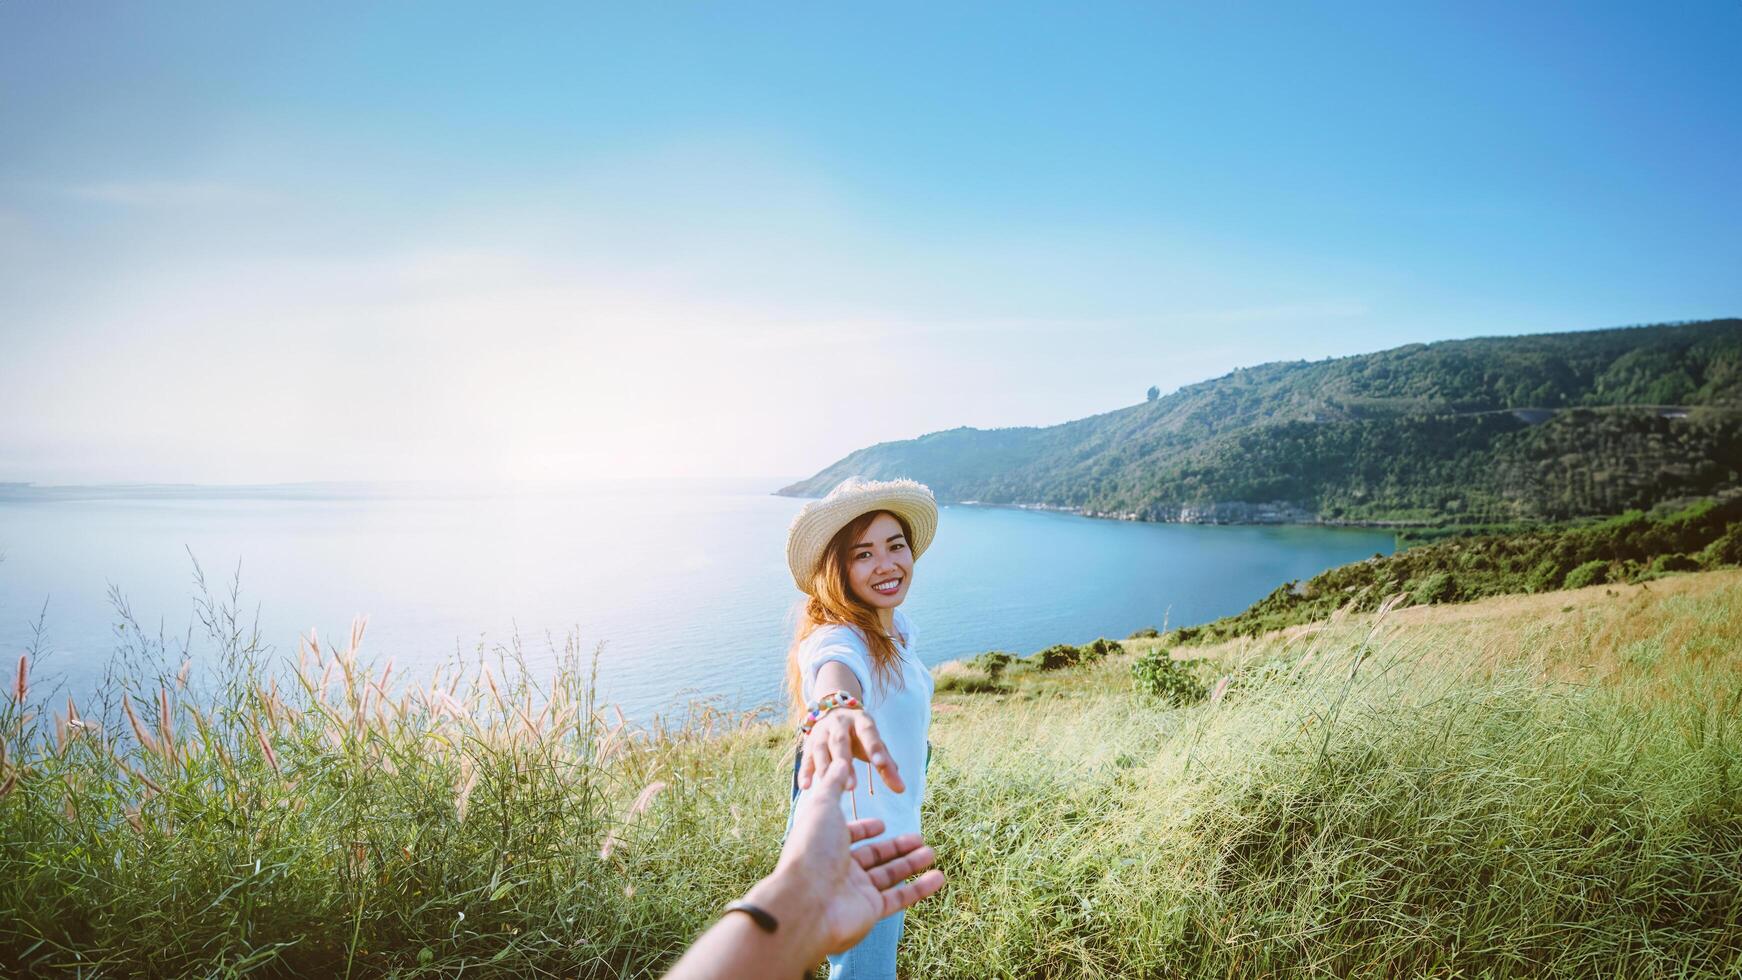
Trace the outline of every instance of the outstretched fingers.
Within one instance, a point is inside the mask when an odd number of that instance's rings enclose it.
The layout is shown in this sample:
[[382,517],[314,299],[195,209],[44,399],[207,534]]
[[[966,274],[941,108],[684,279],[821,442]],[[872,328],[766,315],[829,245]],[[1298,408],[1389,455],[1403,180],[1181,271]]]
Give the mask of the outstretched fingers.
[[943,872],[932,868],[937,853],[915,832],[864,845],[852,851],[852,855],[880,895],[883,903],[881,915],[886,916],[907,908],[936,893],[945,883]]
[[880,891],[887,890],[908,878],[932,867],[936,859],[936,852],[928,846],[922,846],[879,865],[865,870],[871,881]]
[[881,834],[885,827],[884,822],[877,818],[865,818],[847,823],[850,842],[857,842]]
[[851,760],[838,757],[830,759],[825,755],[823,760],[817,762],[813,778],[817,797],[827,798],[827,803],[833,805],[837,803],[840,793],[850,786],[853,779]]
[[[807,789],[837,762],[851,762],[850,740],[840,730],[838,726],[819,726],[804,743],[799,778],[800,789]],[[849,767],[842,789],[852,789],[855,784],[854,776]]]
[[945,882],[945,876],[940,870],[932,869],[914,880],[903,882],[893,888],[882,890],[883,900],[883,915],[887,916],[911,907],[920,901],[938,892]]
[[906,833],[898,836],[874,842],[853,850],[852,855],[859,865],[867,871],[922,846],[924,840],[919,833]]
[[895,792],[904,792],[905,786],[892,755],[881,738],[875,723],[868,714],[862,712],[853,720],[854,733],[864,754],[864,758],[882,774],[884,782]]
[[[852,761],[852,736],[846,725],[834,725],[829,728],[826,739],[827,749],[831,758]],[[853,784],[850,779],[847,785],[850,789]]]

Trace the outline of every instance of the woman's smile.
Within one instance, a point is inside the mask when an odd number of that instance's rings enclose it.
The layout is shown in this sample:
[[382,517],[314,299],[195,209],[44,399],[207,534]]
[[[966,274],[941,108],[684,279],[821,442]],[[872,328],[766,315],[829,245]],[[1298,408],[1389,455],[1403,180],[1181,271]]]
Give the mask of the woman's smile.
[[[902,525],[889,512],[880,512],[862,534],[864,539],[851,545],[847,567],[848,588],[862,603],[878,610],[891,610],[903,601],[907,584],[913,572],[912,554]],[[880,616],[886,617],[888,612],[880,612]]]

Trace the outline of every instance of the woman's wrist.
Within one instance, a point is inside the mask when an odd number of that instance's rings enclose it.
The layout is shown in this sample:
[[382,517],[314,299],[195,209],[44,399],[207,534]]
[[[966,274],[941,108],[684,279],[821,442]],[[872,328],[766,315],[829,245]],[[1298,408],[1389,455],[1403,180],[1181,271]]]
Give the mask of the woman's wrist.
[[831,724],[850,724],[853,718],[865,709],[860,705],[838,707],[821,716],[818,720],[808,727],[801,726],[801,734],[805,734],[818,728]]
[[844,690],[823,695],[808,705],[806,713],[799,729],[800,737],[806,737],[825,718],[836,711],[861,710],[863,705],[858,698]]

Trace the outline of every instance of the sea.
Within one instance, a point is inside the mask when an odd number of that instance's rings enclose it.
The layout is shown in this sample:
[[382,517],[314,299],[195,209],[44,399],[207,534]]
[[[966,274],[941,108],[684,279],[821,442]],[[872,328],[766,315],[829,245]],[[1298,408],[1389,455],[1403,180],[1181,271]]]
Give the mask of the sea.
[[[269,662],[295,657],[299,636],[344,645],[356,618],[366,617],[363,657],[395,666],[395,678],[425,679],[443,662],[515,650],[535,672],[551,669],[571,636],[589,661],[596,652],[599,696],[636,720],[676,716],[698,699],[735,712],[777,702],[799,597],[785,563],[785,531],[804,501],[770,493],[788,479],[722,481],[633,481],[526,488],[370,484],[227,487],[152,486],[65,488],[0,485],[0,652],[37,651],[31,679],[82,699],[95,693],[121,653],[155,649],[209,671],[218,653],[199,620],[201,589],[259,631]],[[997,649],[1026,654],[1056,643],[1126,636],[1139,628],[1194,624],[1239,611],[1285,582],[1395,549],[1389,531],[1309,526],[1219,526],[1133,523],[1038,509],[957,504],[942,507],[937,538],[917,564],[905,610],[917,629],[916,652],[930,665]]]

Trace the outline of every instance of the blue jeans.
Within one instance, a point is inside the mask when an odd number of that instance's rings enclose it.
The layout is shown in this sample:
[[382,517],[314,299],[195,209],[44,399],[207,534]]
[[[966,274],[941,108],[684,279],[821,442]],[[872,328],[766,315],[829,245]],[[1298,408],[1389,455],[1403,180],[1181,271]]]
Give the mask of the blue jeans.
[[829,980],[896,980],[896,951],[904,928],[905,910],[880,920],[859,943],[841,955],[829,957]]

